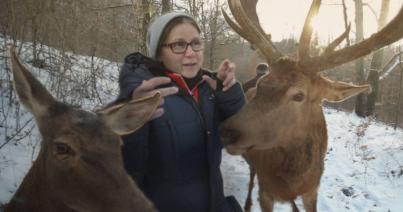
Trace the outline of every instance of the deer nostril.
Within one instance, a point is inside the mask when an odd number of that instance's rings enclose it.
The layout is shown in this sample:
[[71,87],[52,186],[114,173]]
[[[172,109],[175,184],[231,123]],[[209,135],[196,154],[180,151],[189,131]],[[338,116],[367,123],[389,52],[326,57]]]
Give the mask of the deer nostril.
[[228,145],[232,144],[236,142],[240,136],[240,132],[238,130],[221,127],[219,130],[220,138],[223,145]]

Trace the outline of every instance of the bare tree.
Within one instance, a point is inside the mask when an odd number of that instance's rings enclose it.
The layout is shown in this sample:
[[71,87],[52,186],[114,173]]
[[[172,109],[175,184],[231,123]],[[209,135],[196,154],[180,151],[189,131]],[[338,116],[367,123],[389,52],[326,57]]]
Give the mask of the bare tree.
[[[356,34],[356,38],[355,42],[357,43],[363,40],[364,36],[363,25],[363,4],[362,0],[354,0],[355,4],[355,12]],[[360,82],[364,80],[365,79],[364,66],[364,60],[365,59],[361,58],[356,60],[355,64],[356,72],[356,81]],[[358,116],[365,116],[364,101],[365,96],[361,94],[359,94],[356,99],[355,112]]]
[[170,0],[162,0],[162,6],[161,13],[163,14],[167,12],[172,10],[173,9],[172,6],[172,1]]
[[400,70],[400,75],[399,86],[399,90],[397,106],[395,118],[396,118],[394,127],[395,131],[398,125],[399,126],[401,119],[401,113],[402,97],[402,93],[403,87],[402,89],[403,83],[403,75],[402,52],[401,46],[399,46],[399,58],[400,64],[399,62]]
[[210,47],[208,50],[209,68],[212,69],[215,65],[214,57],[215,53],[215,48],[217,44],[218,35],[223,26],[223,22],[220,23],[221,12],[220,11],[221,6],[219,0],[214,0],[213,3],[213,8],[209,11],[207,19],[210,19],[207,21],[203,23],[208,23],[209,29],[209,33],[206,33],[206,38],[207,36],[209,37],[209,41]]
[[186,0],[186,4],[188,8],[189,12],[193,17],[197,17],[198,15],[198,8],[202,8],[199,6],[203,5],[203,1],[197,0]]
[[[347,8],[345,2],[345,0],[342,0],[343,12],[344,22],[345,28],[346,30],[349,26],[347,12]],[[350,40],[349,35],[347,32],[346,38],[347,46],[350,46]]]
[[[367,116],[374,115],[375,109],[375,104],[377,97],[379,85],[379,72],[382,67],[383,63],[384,50],[380,49],[374,53],[371,61],[369,73],[367,81],[371,84],[372,89],[372,93],[368,94],[366,105],[365,103],[366,109],[366,113],[363,115]],[[389,10],[390,0],[382,0],[382,4],[380,13],[378,21],[378,30],[379,30],[385,26],[389,12]]]
[[[379,70],[381,69],[383,60],[383,48],[373,54],[370,66],[370,68],[367,80],[371,85],[373,91],[369,94],[358,94],[356,101],[355,111],[357,115],[363,117],[373,115],[375,111],[375,104],[377,96],[378,91],[379,77]],[[363,7],[364,3],[360,0],[355,0],[356,16],[356,36],[357,42],[363,39]],[[383,28],[386,24],[387,18],[389,11],[389,4],[390,0],[382,0],[382,4],[380,13],[378,21],[378,30]],[[357,81],[361,81],[365,80],[364,59],[356,60]]]

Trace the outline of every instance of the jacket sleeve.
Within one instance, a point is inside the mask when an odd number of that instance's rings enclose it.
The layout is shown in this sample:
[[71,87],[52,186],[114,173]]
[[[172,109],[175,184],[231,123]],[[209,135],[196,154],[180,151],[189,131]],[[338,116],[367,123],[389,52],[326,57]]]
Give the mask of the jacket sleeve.
[[217,105],[221,115],[222,115],[223,120],[233,115],[237,112],[244,106],[246,102],[244,94],[240,84],[237,82],[236,84],[232,86],[229,90],[225,91],[225,92],[221,90],[215,92],[215,94],[217,101]]
[[[124,164],[125,169],[132,177],[141,188],[144,178],[144,174],[146,170],[146,163],[148,155],[148,146],[149,127],[149,123],[147,123],[135,132],[131,134],[123,136],[122,139],[124,144],[122,147],[122,153]],[[135,88],[137,88],[143,81],[152,77],[152,75],[144,65],[140,65],[128,63],[124,63],[122,67],[119,77],[119,86],[120,90],[118,100],[124,100],[131,99],[131,94]]]
[[131,94],[133,91],[135,89],[141,84],[143,80],[147,80],[153,77],[153,76],[149,70],[142,64],[142,65],[135,64],[125,63],[122,67],[121,71],[119,75],[119,86],[120,90],[119,93],[118,100],[129,99],[131,99]]

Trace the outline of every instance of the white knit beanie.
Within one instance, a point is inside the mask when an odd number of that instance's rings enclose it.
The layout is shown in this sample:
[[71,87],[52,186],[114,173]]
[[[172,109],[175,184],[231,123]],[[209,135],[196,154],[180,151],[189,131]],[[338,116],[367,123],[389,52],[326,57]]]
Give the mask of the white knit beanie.
[[162,34],[164,30],[169,23],[169,22],[178,17],[186,17],[195,20],[190,16],[185,13],[179,12],[170,12],[156,18],[150,25],[148,29],[146,43],[147,48],[148,52],[148,56],[156,60],[158,47]]

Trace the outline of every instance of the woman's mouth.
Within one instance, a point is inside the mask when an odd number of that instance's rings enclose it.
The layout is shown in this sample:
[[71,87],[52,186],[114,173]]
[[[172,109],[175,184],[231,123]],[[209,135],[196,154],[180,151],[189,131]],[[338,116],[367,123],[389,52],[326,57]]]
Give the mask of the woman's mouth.
[[187,67],[191,67],[197,65],[197,63],[185,63],[187,64],[183,64],[183,66]]

